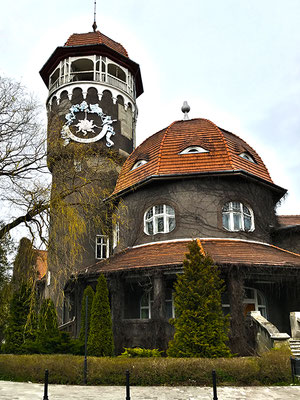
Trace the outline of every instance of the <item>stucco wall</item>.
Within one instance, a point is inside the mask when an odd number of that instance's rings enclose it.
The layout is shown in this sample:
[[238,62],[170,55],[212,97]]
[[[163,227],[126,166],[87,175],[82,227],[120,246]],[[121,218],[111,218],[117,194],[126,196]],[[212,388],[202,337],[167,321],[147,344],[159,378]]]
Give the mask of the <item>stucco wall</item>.
[[[199,237],[241,238],[266,242],[270,242],[270,225],[275,225],[274,201],[270,190],[265,186],[237,178],[200,178],[163,181],[149,184],[125,196],[122,200],[120,211],[122,224],[120,230],[120,243],[116,251],[129,246],[164,240]],[[231,232],[222,227],[222,206],[229,201],[240,201],[253,210],[255,223],[255,228],[253,232]],[[176,227],[172,232],[165,234],[148,235],[144,233],[144,215],[148,208],[158,204],[166,204],[174,207],[176,218]]]

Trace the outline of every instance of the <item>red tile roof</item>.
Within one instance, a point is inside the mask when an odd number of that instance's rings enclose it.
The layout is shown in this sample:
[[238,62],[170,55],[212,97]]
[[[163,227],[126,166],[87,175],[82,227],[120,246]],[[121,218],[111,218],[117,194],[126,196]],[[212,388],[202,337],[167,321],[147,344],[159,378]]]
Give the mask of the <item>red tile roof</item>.
[[[210,121],[205,119],[194,119],[185,121],[176,121],[166,128],[158,132],[147,139],[130,155],[124,164],[120,173],[113,195],[140,183],[152,177],[158,177],[172,175],[185,175],[201,173],[243,171],[249,173],[270,183],[273,183],[268,171],[262,160],[256,152],[247,143],[237,136],[218,127]],[[178,154],[183,150],[190,146],[200,146],[209,152],[194,154]],[[147,159],[147,163],[131,171],[134,164],[140,159]],[[239,156],[244,152],[248,152],[254,159],[255,163],[249,161]]]
[[88,45],[103,44],[124,56],[128,57],[128,54],[126,50],[120,43],[116,42],[100,32],[101,31],[92,32],[79,34],[72,34],[69,38],[65,44],[65,46],[77,46]]
[[300,215],[279,215],[278,218],[279,224],[285,226],[291,226],[300,225]]
[[47,251],[41,250],[35,250],[36,254],[37,254],[36,265],[37,274],[38,280],[41,280],[46,274],[48,269],[47,262],[47,255],[48,255]]
[[[287,266],[300,267],[300,254],[296,254],[268,244],[235,239],[199,239],[201,246],[205,253],[211,256],[215,263],[219,265],[232,264],[250,266]],[[191,239],[166,242],[160,242],[129,248],[107,259],[81,270],[80,274],[90,274],[102,272],[114,272],[157,267],[180,266],[182,263],[185,255],[188,251],[187,246]]]

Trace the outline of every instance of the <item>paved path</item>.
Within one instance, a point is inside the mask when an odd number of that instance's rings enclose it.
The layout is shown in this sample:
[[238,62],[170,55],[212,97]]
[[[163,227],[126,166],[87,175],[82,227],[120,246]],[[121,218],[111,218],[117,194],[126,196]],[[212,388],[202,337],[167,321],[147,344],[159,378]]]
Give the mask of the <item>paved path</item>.
[[[296,400],[300,400],[300,386],[287,386],[285,387],[222,387],[218,388],[218,400]],[[131,400],[213,400],[212,388],[202,387],[132,387],[130,394]],[[59,400],[64,399],[71,400],[75,399],[86,400],[125,400],[126,396],[124,387],[80,386],[49,385],[48,400]],[[0,381],[0,400],[43,400],[43,385],[30,383],[20,383]]]

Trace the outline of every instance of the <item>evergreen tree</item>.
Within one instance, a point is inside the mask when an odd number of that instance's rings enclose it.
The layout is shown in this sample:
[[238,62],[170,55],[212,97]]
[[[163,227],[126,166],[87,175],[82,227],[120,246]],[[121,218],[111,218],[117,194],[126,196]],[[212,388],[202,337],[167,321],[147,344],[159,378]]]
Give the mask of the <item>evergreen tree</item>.
[[90,323],[92,306],[94,296],[94,292],[91,286],[87,286],[84,291],[83,294],[81,306],[81,325],[79,337],[79,340],[82,346],[85,342],[85,330],[86,310],[86,297],[88,297],[88,305],[87,326],[87,332],[89,336],[90,327]]
[[91,314],[90,331],[88,341],[88,351],[89,355],[98,356],[112,356],[114,353],[114,346],[113,337],[111,316],[108,293],[107,283],[103,274],[101,274],[98,280],[96,291],[93,301]]
[[[9,312],[9,304],[11,297],[10,274],[11,265],[8,259],[8,254],[14,250],[13,242],[8,233],[0,239],[0,345],[4,338],[4,332],[7,325],[8,318]],[[3,225],[0,221],[0,229]]]
[[193,241],[188,247],[189,251],[183,263],[183,274],[179,274],[175,286],[175,302],[176,318],[171,321],[175,328],[175,332],[174,339],[169,342],[169,347],[167,351],[168,356],[175,357],[230,357],[230,352],[226,344],[228,337],[229,322],[227,318],[223,316],[221,304],[221,294],[223,291],[223,282],[219,275],[219,271],[210,258],[201,254],[200,248],[197,242]]
[[18,290],[14,292],[10,304],[8,322],[7,327],[5,333],[5,343],[3,346],[3,351],[7,353],[23,353],[22,346],[23,346],[25,337],[24,338],[25,327],[30,307],[31,289],[28,285],[22,284]]
[[31,241],[27,238],[23,236],[19,243],[18,251],[13,264],[13,273],[12,282],[14,290],[19,288],[23,283],[28,284],[33,286],[35,282],[36,274],[36,260],[37,254],[34,250]]
[[50,299],[45,299],[42,304],[40,310],[38,320],[37,341],[40,352],[45,353],[55,353],[57,350],[57,346],[60,341],[60,333],[58,329],[57,313],[53,301]]

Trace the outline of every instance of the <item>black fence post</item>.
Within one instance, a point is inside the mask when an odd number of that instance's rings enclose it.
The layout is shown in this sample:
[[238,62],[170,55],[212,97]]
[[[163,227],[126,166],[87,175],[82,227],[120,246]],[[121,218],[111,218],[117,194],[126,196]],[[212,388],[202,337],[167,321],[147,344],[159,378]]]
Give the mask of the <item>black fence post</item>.
[[126,400],[130,400],[130,373],[127,369],[126,374]]
[[45,372],[45,376],[44,389],[44,393],[43,400],[49,400],[48,397],[48,371],[46,368]]
[[88,296],[86,296],[85,311],[85,347],[84,364],[84,385],[87,385],[87,342],[88,324]]
[[213,400],[218,400],[217,393],[216,377],[216,372],[214,369],[212,372],[213,388]]

